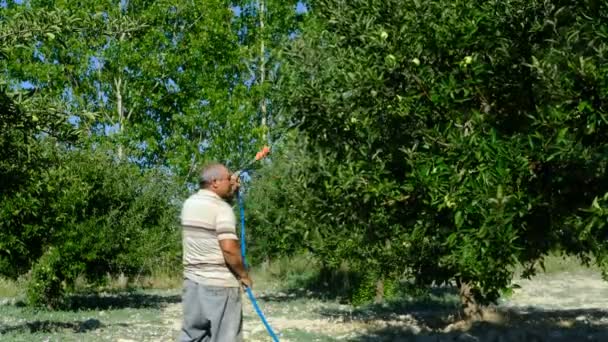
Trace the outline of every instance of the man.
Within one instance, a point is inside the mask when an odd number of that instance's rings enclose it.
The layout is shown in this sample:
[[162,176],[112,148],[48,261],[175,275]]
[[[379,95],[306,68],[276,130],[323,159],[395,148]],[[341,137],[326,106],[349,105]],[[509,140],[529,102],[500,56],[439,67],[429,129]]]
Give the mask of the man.
[[236,232],[236,219],[232,209],[228,203],[233,197],[239,186],[238,177],[230,174],[229,170],[222,164],[212,164],[203,168],[200,177],[200,190],[185,201],[181,212],[184,276],[183,303],[184,316],[182,329],[179,338],[180,342],[192,341],[203,342],[230,342],[241,341],[242,315],[241,286],[252,287],[252,282],[244,266]]

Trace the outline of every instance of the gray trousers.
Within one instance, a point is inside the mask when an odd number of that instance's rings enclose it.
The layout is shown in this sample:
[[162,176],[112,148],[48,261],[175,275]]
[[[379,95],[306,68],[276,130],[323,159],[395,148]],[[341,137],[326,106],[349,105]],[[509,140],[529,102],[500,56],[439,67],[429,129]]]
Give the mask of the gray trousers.
[[186,279],[184,283],[182,302],[183,304],[183,325],[178,340],[180,342],[238,342],[242,341],[242,310],[241,289],[234,287],[214,287],[201,285],[193,281]]

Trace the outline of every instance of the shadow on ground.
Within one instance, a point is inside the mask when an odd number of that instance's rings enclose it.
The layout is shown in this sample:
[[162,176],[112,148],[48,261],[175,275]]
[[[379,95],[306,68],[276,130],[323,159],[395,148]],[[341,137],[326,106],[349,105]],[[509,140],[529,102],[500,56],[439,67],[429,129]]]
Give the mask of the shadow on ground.
[[[396,297],[401,299],[382,305],[368,305],[353,309],[350,305],[343,309],[323,307],[319,313],[333,322],[353,322],[364,323],[364,331],[360,331],[349,341],[356,342],[391,341],[439,342],[456,341],[503,342],[550,342],[608,341],[608,309],[548,309],[513,307],[498,307],[487,311],[483,320],[473,322],[465,320],[461,315],[456,288],[446,287],[434,288],[423,294],[411,292],[412,288],[409,283],[402,283],[404,289]],[[284,291],[260,296],[263,300],[282,303],[304,298],[312,298],[324,300],[335,300],[346,303],[362,280],[355,272],[331,271],[301,277]]]
[[544,310],[532,309],[517,311],[513,309],[505,310],[498,309],[489,321],[467,322],[463,320],[437,327],[437,322],[441,321],[440,317],[424,316],[418,316],[414,313],[384,322],[351,341],[356,342],[389,341],[442,342],[453,341],[512,342],[516,341],[533,342],[608,341],[608,311],[598,310]]
[[84,333],[104,327],[104,326],[98,319],[89,319],[84,321],[66,322],[44,320],[46,321],[38,321],[28,322],[16,325],[8,326],[0,326],[0,335],[11,333],[36,333],[40,332],[45,333],[51,333],[63,330],[71,330],[76,333]]
[[62,310],[70,311],[91,310],[99,310],[122,309],[126,308],[141,309],[149,308],[150,309],[161,309],[168,305],[181,302],[181,296],[177,295],[164,295],[140,293],[103,293],[99,294],[82,294],[72,295],[67,298]]
[[[317,272],[305,273],[298,276],[293,276],[287,281],[288,285],[279,292],[266,294],[260,294],[260,298],[268,301],[279,302],[283,302],[290,301],[297,298],[309,298],[323,300],[337,301],[343,303],[349,303],[352,298],[356,295],[357,290],[361,288],[366,280],[361,272],[354,271],[346,269],[322,269]],[[396,298],[415,296],[427,296],[437,289],[421,290],[420,287],[408,282],[401,282],[395,295]],[[458,293],[453,288],[442,288],[437,291]]]
[[353,321],[367,322],[376,321],[384,321],[388,322],[397,321],[403,321],[407,323],[423,322],[425,326],[431,329],[438,329],[444,327],[456,320],[460,320],[459,304],[452,288],[434,288],[426,295],[422,297],[407,297],[405,296],[398,300],[387,301],[385,304],[374,304],[358,307],[351,310],[347,310],[323,308],[319,311],[320,315],[330,319],[344,322]]

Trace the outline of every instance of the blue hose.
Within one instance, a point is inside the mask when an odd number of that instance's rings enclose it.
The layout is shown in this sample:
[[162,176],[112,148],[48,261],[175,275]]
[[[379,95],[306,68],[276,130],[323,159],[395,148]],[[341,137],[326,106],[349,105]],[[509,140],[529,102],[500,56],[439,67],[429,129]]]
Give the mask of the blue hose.
[[[245,215],[243,199],[239,189],[237,193],[238,203],[240,212],[241,226],[241,252],[244,266],[247,268],[246,257],[246,250],[245,219]],[[268,333],[274,342],[279,342],[278,338],[267,321],[256,300],[251,289],[246,286],[245,290],[256,312],[262,321]]]
[[237,193],[237,196],[240,213],[241,227],[241,253],[243,261],[245,268],[247,268],[246,255],[246,248],[245,227],[245,213],[243,199],[241,194],[240,193],[240,189]]

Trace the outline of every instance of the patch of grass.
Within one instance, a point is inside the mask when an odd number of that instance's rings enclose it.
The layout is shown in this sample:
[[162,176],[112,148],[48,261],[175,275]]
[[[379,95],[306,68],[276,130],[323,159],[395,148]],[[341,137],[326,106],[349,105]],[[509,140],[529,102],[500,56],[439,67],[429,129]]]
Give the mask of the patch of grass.
[[99,284],[90,283],[85,279],[81,277],[77,278],[75,285],[75,293],[108,292],[119,292],[145,290],[161,290],[180,289],[183,284],[183,274],[181,269],[171,272],[159,269],[154,271],[150,274],[134,276],[129,277],[122,274],[115,276],[107,275],[103,283]]
[[313,255],[304,254],[289,258],[283,258],[264,263],[253,268],[252,275],[256,287],[274,291],[280,291],[301,297],[314,297],[326,300],[335,300],[346,302],[350,300],[363,279],[363,274],[353,270],[345,263],[337,269],[331,269],[323,268],[320,262]]
[[599,268],[595,265],[585,266],[578,257],[555,254],[551,254],[546,257],[544,263],[545,269],[544,273],[550,274],[566,272],[574,272],[583,270],[586,271],[595,271],[599,272]]
[[174,340],[172,328],[166,325],[162,316],[162,310],[168,305],[179,301],[178,291],[147,291],[136,293],[124,293],[116,295],[93,296],[89,298],[78,296],[72,300],[73,307],[63,310],[51,311],[11,305],[0,306],[0,340],[5,341],[114,341],[120,338],[139,341],[162,340]]
[[313,277],[318,273],[319,267],[315,259],[309,255],[302,255],[289,258],[282,258],[275,260],[265,262],[252,268],[251,273],[254,282],[254,286],[273,290],[288,288],[292,288],[299,285],[302,280]]
[[307,342],[330,342],[339,341],[338,339],[325,335],[323,335],[299,329],[286,329],[279,338],[283,338],[290,341]]
[[17,281],[5,278],[0,278],[0,298],[12,298],[21,296],[24,292],[24,280],[17,280]]
[[[354,296],[366,280],[366,273],[356,270],[344,262],[338,269],[331,269],[323,268],[320,262],[310,255],[301,255],[296,257],[279,259],[256,266],[252,272],[254,283],[254,288],[277,292],[273,295],[267,296],[270,301],[291,301],[297,298],[318,299],[352,305]],[[438,289],[428,288],[419,288],[407,280],[393,282],[395,287],[390,295],[385,293],[385,301],[409,301],[414,300],[419,301],[434,300]],[[371,301],[371,299],[357,304],[364,305]],[[375,287],[371,290],[375,295]],[[457,299],[457,294],[451,296]]]
[[175,289],[183,287],[183,272],[181,268],[180,269],[171,271],[169,270],[155,270],[149,275],[138,277],[133,278],[129,284],[128,282],[128,286],[137,288],[150,289]]
[[[600,268],[593,264],[588,266],[584,265],[578,257],[567,255],[562,255],[558,253],[551,253],[545,257],[543,261],[544,267],[544,271],[538,263],[536,266],[536,275],[541,275],[543,274],[548,275],[569,272],[573,273],[578,272],[600,272]],[[515,269],[515,276],[520,277],[525,268],[519,264]]]

